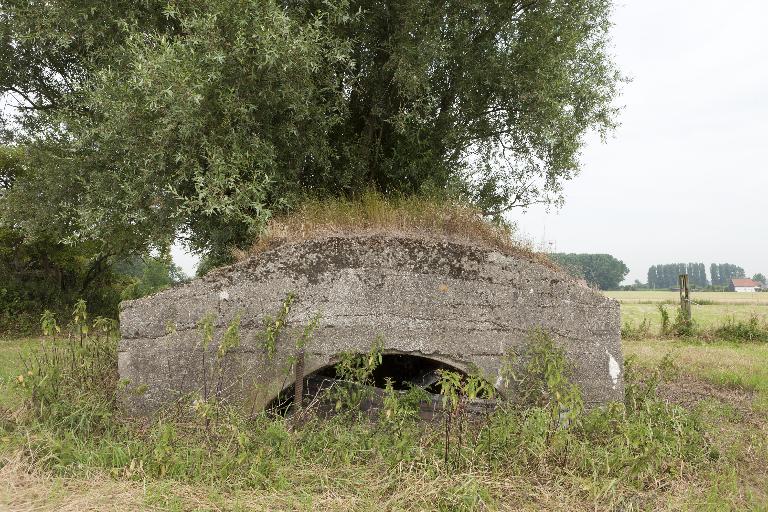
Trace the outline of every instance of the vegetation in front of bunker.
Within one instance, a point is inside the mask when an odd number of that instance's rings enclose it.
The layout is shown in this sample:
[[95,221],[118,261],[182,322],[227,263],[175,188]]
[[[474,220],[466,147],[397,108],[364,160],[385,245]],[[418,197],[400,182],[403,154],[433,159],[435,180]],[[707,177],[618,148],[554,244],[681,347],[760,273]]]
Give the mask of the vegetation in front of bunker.
[[19,362],[24,371],[17,376],[14,384],[26,393],[27,414],[36,421],[41,421],[60,432],[67,432],[73,436],[104,432],[111,427],[116,403],[116,391],[119,385],[117,371],[117,321],[101,316],[89,321],[85,300],[79,299],[75,305],[69,322],[63,329],[59,324],[54,313],[47,310],[41,315],[40,322],[43,338],[38,348]]
[[[249,416],[214,399],[192,399],[183,407],[184,414],[162,414],[149,424],[138,425],[120,416],[114,400],[119,384],[115,375],[116,337],[102,321],[90,323],[76,311],[64,337],[49,314],[43,319],[47,337],[15,384],[25,393],[26,407],[13,421],[2,423],[3,435],[12,439],[34,465],[57,474],[70,475],[101,469],[122,478],[168,478],[185,482],[207,482],[231,488],[271,488],[289,485],[292,467],[321,460],[334,467],[356,468],[379,463],[404,479],[416,470],[425,479],[459,471],[522,475],[532,473],[546,479],[568,474],[593,482],[611,479],[634,488],[655,487],[707,463],[712,457],[697,416],[660,399],[655,390],[670,368],[668,360],[655,372],[640,379],[631,362],[627,362],[626,401],[585,412],[578,388],[568,381],[568,366],[562,351],[543,333],[533,333],[528,350],[520,356],[521,365],[506,364],[505,378],[514,383],[525,403],[511,401],[480,415],[468,414],[466,405],[474,398],[493,397],[496,390],[478,373],[466,376],[442,369],[439,388],[445,408],[443,421],[421,422],[418,412],[425,393],[417,387],[405,392],[394,389],[391,380],[385,386],[382,405],[374,417],[346,408],[355,404],[342,402],[341,413],[325,417],[304,414],[300,423],[262,413]],[[340,372],[349,380],[360,380],[358,388],[370,386],[370,374],[379,362],[380,347],[374,346],[370,354],[342,356]],[[235,344],[236,327],[229,330]]]
[[667,303],[658,303],[657,307],[659,314],[659,330],[655,334],[652,330],[650,320],[645,316],[638,324],[631,321],[625,321],[621,329],[621,337],[625,340],[640,340],[657,336],[663,338],[691,339],[695,338],[705,341],[748,342],[768,342],[768,322],[755,315],[745,319],[740,319],[733,316],[728,316],[718,325],[705,328],[698,324],[695,319],[687,319],[683,313],[680,307],[675,308],[675,318],[671,319]]

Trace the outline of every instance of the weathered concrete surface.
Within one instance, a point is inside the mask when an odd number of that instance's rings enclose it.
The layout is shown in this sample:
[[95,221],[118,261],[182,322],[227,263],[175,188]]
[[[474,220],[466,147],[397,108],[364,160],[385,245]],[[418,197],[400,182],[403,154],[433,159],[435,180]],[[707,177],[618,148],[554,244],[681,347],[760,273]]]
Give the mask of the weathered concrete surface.
[[[263,407],[282,389],[292,384],[291,357],[296,351],[296,340],[315,314],[321,313],[320,323],[306,350],[306,374],[333,363],[342,351],[367,352],[379,336],[386,352],[420,355],[448,363],[466,372],[475,365],[500,386],[501,357],[511,349],[521,354],[533,329],[544,329],[564,349],[575,369],[573,380],[581,386],[587,405],[623,399],[622,360],[618,303],[576,283],[567,276],[525,258],[450,242],[389,236],[327,237],[276,248],[182,286],[139,300],[124,302],[121,309],[120,377],[131,381],[123,398],[126,409],[133,414],[147,414],[191,391],[243,401],[255,408]],[[297,296],[271,358],[263,337],[265,317],[275,316],[289,292]],[[218,363],[215,351],[226,329],[239,314],[241,344]],[[216,334],[214,342],[204,352],[198,324],[208,313],[215,317]]]

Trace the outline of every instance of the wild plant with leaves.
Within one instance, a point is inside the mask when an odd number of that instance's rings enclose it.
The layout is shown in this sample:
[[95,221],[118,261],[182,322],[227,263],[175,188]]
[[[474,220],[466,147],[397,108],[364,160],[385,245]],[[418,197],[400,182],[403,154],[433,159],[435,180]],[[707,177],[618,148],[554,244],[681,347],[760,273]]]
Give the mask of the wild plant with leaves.
[[39,349],[23,362],[27,373],[17,380],[19,385],[30,390],[29,404],[37,416],[70,425],[74,422],[87,431],[90,427],[79,415],[93,414],[95,426],[100,425],[110,417],[116,404],[117,383],[117,324],[114,320],[98,316],[89,323],[86,303],[80,299],[73,308],[71,321],[66,328],[67,336],[56,338],[62,331],[54,313],[46,310],[41,317],[41,329],[44,339]]
[[335,367],[337,380],[328,391],[327,396],[334,404],[336,411],[358,411],[365,400],[372,398],[373,394],[373,372],[382,363],[383,349],[383,343],[378,339],[372,346],[368,354],[349,352],[339,354],[339,360]]

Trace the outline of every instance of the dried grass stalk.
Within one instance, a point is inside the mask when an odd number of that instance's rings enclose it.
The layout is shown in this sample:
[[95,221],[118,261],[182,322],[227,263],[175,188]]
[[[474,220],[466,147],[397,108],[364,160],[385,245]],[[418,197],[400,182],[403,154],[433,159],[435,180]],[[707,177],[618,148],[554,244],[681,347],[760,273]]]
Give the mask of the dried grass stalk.
[[389,200],[371,192],[358,200],[309,200],[292,213],[274,218],[270,221],[264,233],[249,250],[235,252],[236,260],[242,260],[282,245],[300,243],[306,240],[339,236],[370,236],[379,235],[447,241],[498,251],[505,254],[535,261],[553,269],[558,269],[544,254],[534,252],[530,246],[516,238],[513,227],[508,224],[491,222],[483,217],[479,210],[465,204],[421,198],[410,198]]

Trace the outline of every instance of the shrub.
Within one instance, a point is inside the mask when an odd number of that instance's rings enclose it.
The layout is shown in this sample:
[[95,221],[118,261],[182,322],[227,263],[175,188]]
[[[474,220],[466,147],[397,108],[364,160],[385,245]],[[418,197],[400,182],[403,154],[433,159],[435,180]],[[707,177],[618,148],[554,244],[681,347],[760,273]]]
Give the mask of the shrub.
[[678,308],[675,319],[670,329],[670,333],[677,337],[693,337],[697,332],[695,323],[692,319],[688,319],[683,312],[682,308]]
[[752,316],[748,321],[737,320],[733,317],[728,318],[725,323],[714,330],[714,337],[728,341],[764,342],[768,342],[768,323],[760,321],[756,316]]
[[115,405],[117,381],[117,321],[98,316],[93,322],[89,322],[85,301],[79,300],[72,313],[72,321],[65,329],[65,336],[61,336],[62,331],[53,312],[45,311],[41,317],[41,327],[45,337],[40,347],[24,364],[26,372],[18,376],[16,385],[27,390],[29,409],[40,420],[51,426],[80,435],[87,435],[96,431],[103,431],[111,420]]
[[670,320],[669,312],[666,308],[665,304],[661,303],[656,305],[660,315],[660,321],[661,325],[660,332],[660,336],[689,337],[694,336],[698,332],[694,321],[686,318],[681,307],[676,308],[676,313],[674,321]]
[[670,328],[670,323],[669,314],[666,309],[664,304],[658,304],[657,307],[660,314],[660,324],[661,322],[660,335],[665,336],[669,334]]
[[650,334],[650,321],[646,318],[644,318],[637,326],[631,321],[624,322],[621,329],[621,338],[627,340],[638,340],[647,338]]

